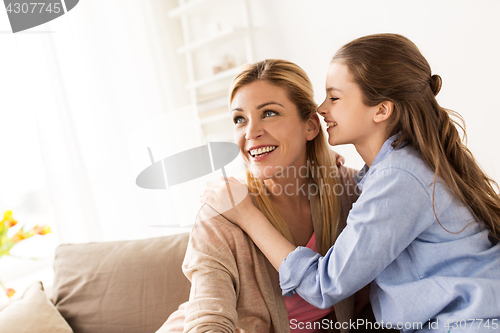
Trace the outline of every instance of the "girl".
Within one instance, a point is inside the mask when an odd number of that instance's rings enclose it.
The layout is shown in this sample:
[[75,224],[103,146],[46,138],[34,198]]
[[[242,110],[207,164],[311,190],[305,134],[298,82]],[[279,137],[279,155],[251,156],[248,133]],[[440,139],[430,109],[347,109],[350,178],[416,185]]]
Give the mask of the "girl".
[[[362,194],[349,213],[346,227],[326,254],[322,256],[304,247],[295,247],[272,228],[263,215],[249,204],[248,196],[232,210],[227,198],[226,183],[217,184],[206,191],[201,199],[245,230],[278,271],[283,295],[291,296],[296,293],[312,304],[321,308],[333,305],[371,282],[370,298],[376,319],[383,326],[409,332],[417,330],[444,332],[497,332],[500,326],[500,199],[492,186],[497,184],[483,173],[462,141],[448,111],[439,106],[435,98],[441,87],[441,77],[432,74],[429,64],[414,44],[405,37],[394,34],[380,34],[362,37],[343,46],[334,57],[328,71],[326,85],[327,97],[317,111],[325,118],[330,145],[353,144],[367,165],[355,177]],[[229,179],[232,193],[247,190],[236,179]]]

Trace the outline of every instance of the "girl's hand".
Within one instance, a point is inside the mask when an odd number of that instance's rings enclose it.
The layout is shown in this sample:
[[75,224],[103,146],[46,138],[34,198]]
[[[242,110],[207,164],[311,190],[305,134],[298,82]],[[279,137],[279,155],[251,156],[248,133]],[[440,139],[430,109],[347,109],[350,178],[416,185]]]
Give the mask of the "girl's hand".
[[335,162],[337,167],[341,167],[345,162],[345,158],[336,152],[334,150],[333,153],[335,158]]
[[212,207],[216,211],[232,222],[241,227],[246,219],[250,214],[254,214],[257,209],[253,204],[248,193],[248,188],[246,184],[242,183],[233,177],[229,177],[227,183],[222,176],[220,181],[215,183],[206,189],[200,197],[200,201]]

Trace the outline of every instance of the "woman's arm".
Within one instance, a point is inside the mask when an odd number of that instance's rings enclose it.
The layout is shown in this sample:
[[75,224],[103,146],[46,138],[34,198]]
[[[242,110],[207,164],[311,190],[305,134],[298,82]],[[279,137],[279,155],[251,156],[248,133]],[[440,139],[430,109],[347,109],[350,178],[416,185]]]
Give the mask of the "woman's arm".
[[240,287],[240,283],[236,261],[231,244],[234,237],[233,232],[235,228],[228,228],[228,223],[221,221],[222,217],[210,217],[202,221],[197,221],[192,229],[183,267],[184,274],[191,282],[191,289],[188,303],[184,303],[184,332],[199,332],[212,331],[234,333],[238,324],[237,301]]
[[269,301],[274,302],[276,295],[280,294],[277,273],[269,274],[269,264],[247,235],[240,228],[226,220],[223,216],[215,214],[209,206],[205,205],[200,213],[191,233],[187,252],[183,265],[183,271],[191,282],[191,289],[189,301],[183,305],[185,319],[183,325],[184,332],[240,332],[269,332],[273,330],[277,332],[286,332],[283,328],[288,326],[285,304],[275,304],[269,309]]
[[[234,333],[238,322],[237,305],[237,297],[239,289],[239,281],[235,261],[230,244],[232,236],[231,228],[226,228],[222,224],[218,230],[213,229],[220,226],[216,219],[207,219],[195,225],[191,234],[183,266],[184,273],[191,283],[191,289],[188,301],[180,305],[178,309],[173,313],[156,333],[189,332],[203,332],[210,331]],[[234,225],[232,229],[238,229]]]

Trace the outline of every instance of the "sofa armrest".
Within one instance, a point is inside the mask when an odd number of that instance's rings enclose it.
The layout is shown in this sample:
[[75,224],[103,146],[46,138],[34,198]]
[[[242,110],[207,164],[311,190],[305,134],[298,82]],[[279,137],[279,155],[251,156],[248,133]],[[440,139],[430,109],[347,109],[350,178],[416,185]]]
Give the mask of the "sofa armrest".
[[155,332],[177,308],[182,303],[188,300],[190,284],[182,272],[181,268],[188,242],[189,234],[181,234],[140,240],[61,245],[57,248],[54,264],[55,275],[52,300],[55,306],[75,332],[110,333]]

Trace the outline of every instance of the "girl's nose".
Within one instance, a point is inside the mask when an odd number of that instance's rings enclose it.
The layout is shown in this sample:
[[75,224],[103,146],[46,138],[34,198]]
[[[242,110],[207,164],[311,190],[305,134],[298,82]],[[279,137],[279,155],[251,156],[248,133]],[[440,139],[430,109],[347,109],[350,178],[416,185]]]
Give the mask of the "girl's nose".
[[322,104],[318,107],[317,112],[317,114],[318,112],[321,116],[326,117],[326,112],[323,107],[323,104]]

